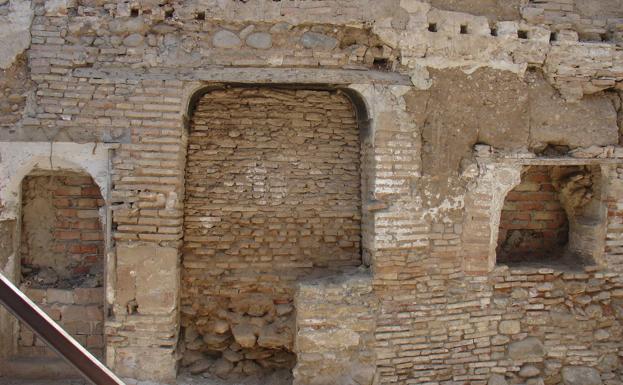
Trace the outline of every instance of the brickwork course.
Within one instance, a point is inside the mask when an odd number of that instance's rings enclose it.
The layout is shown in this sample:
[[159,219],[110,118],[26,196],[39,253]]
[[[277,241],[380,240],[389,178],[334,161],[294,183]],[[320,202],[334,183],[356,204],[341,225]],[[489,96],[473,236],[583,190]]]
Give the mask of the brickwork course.
[[[0,0],[0,270],[130,384],[145,380],[166,384],[210,378],[268,384],[274,376],[297,385],[371,384],[482,385],[623,385],[623,49],[623,3],[619,0],[495,0],[139,1]],[[67,375],[50,369],[54,358],[31,332],[0,310],[0,377],[40,376],[45,379]]]

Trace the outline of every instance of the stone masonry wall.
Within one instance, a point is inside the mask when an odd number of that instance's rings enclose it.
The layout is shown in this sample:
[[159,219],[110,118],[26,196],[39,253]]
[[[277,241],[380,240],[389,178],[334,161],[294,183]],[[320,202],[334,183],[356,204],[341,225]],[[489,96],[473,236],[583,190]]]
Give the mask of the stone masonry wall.
[[304,276],[361,264],[361,189],[359,132],[351,102],[340,92],[262,88],[232,88],[209,92],[199,100],[192,117],[189,136],[186,175],[185,230],[183,263],[182,324],[185,328],[186,348],[189,354],[203,351],[209,355],[221,352],[234,371],[249,371],[247,360],[253,360],[265,367],[293,367],[293,357],[287,355],[293,351],[294,319],[293,299],[296,281]]
[[373,292],[371,276],[364,270],[343,272],[339,275],[300,281],[295,297],[296,321],[297,328],[295,343],[295,349],[297,353],[297,365],[294,370],[295,384],[330,384],[341,383],[371,384],[376,374],[375,362],[376,356],[373,348],[375,341],[374,332],[376,328],[376,313],[378,309],[378,300]]
[[568,241],[569,226],[566,213],[560,202],[557,192],[552,183],[551,168],[546,166],[532,166],[522,174],[521,183],[508,193],[502,209],[498,239],[497,262],[527,261],[540,262],[552,261],[561,256]]

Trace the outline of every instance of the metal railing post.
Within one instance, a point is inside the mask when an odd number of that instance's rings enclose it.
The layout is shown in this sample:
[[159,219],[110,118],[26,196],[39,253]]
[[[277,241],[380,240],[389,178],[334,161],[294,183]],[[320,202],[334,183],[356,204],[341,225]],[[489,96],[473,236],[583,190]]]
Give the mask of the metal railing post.
[[6,307],[10,312],[29,327],[54,350],[83,375],[87,380],[96,385],[125,385],[121,380],[90,353],[48,316],[33,302],[4,276],[0,272],[0,303]]

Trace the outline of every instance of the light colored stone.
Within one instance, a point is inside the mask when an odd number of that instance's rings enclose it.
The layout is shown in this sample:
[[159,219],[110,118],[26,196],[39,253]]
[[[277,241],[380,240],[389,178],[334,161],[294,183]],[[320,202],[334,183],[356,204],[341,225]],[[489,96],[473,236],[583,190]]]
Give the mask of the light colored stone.
[[562,368],[561,372],[564,385],[601,385],[602,381],[598,371],[594,368],[582,366],[567,366]]
[[263,32],[256,32],[248,35],[246,39],[246,44],[253,48],[266,50],[272,48],[272,37],[269,33]]
[[110,31],[115,34],[122,35],[127,35],[135,33],[140,34],[145,34],[149,29],[149,27],[141,16],[135,18],[121,18],[112,20],[109,26]]
[[270,325],[264,327],[260,330],[258,339],[257,344],[262,347],[273,349],[284,348],[290,347],[292,340],[292,336],[290,330],[283,330],[279,332],[274,326]]
[[508,348],[508,356],[512,359],[517,361],[530,362],[538,361],[542,359],[545,353],[543,344],[538,338],[534,337],[528,337],[523,340],[511,343]]
[[503,375],[498,374],[495,374],[491,375],[487,383],[487,385],[508,385],[508,383]]
[[232,327],[232,332],[236,342],[244,348],[251,348],[256,345],[257,337],[254,332],[253,327],[247,324],[240,324]]
[[340,329],[327,329],[325,330],[299,330],[296,337],[297,339],[296,343],[299,349],[309,352],[314,352],[330,350],[338,350],[349,349],[357,346],[360,342],[360,338],[358,334],[350,330]]
[[294,308],[292,305],[288,304],[280,304],[275,307],[277,315],[279,316],[283,316],[291,313],[294,309]]
[[524,365],[521,369],[519,373],[519,376],[525,378],[535,377],[539,375],[540,374],[540,370],[536,367],[532,365]]
[[505,321],[501,321],[499,325],[499,332],[502,334],[507,334],[512,335],[517,334],[521,331],[520,322],[517,320],[507,320]]
[[31,35],[30,34],[30,28],[33,17],[33,12],[30,1],[22,0],[11,0],[9,4],[9,14],[6,16],[0,16],[0,69],[7,69],[12,65],[16,57],[30,46]]
[[330,50],[336,47],[338,43],[337,39],[323,34],[309,31],[303,34],[301,41],[303,47],[310,49],[325,49]]
[[605,329],[599,329],[594,332],[594,336],[595,340],[599,341],[603,341],[609,339],[611,335],[609,331]]
[[223,320],[218,319],[213,322],[213,329],[215,333],[222,334],[227,332],[228,331],[230,327],[229,323]]
[[143,35],[135,33],[128,36],[123,40],[123,44],[128,47],[136,47],[142,44],[144,40],[144,39]]
[[235,48],[239,48],[242,44],[241,39],[234,33],[230,31],[226,30],[221,30],[216,32],[212,39],[212,44],[213,42],[214,47],[219,48],[231,49]]
[[66,16],[67,14],[68,2],[72,0],[45,0],[45,8],[46,16]]

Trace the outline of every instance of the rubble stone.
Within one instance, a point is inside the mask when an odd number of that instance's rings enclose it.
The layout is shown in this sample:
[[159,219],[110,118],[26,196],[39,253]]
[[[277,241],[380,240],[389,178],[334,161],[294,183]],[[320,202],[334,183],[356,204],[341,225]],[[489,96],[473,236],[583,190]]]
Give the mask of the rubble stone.
[[563,367],[561,372],[564,385],[601,385],[602,381],[600,377],[599,372],[593,368],[581,366],[570,366],[566,367]]
[[230,31],[226,30],[221,30],[214,35],[212,39],[213,45],[218,48],[225,48],[227,49],[240,47],[242,43],[239,37],[234,33]]

